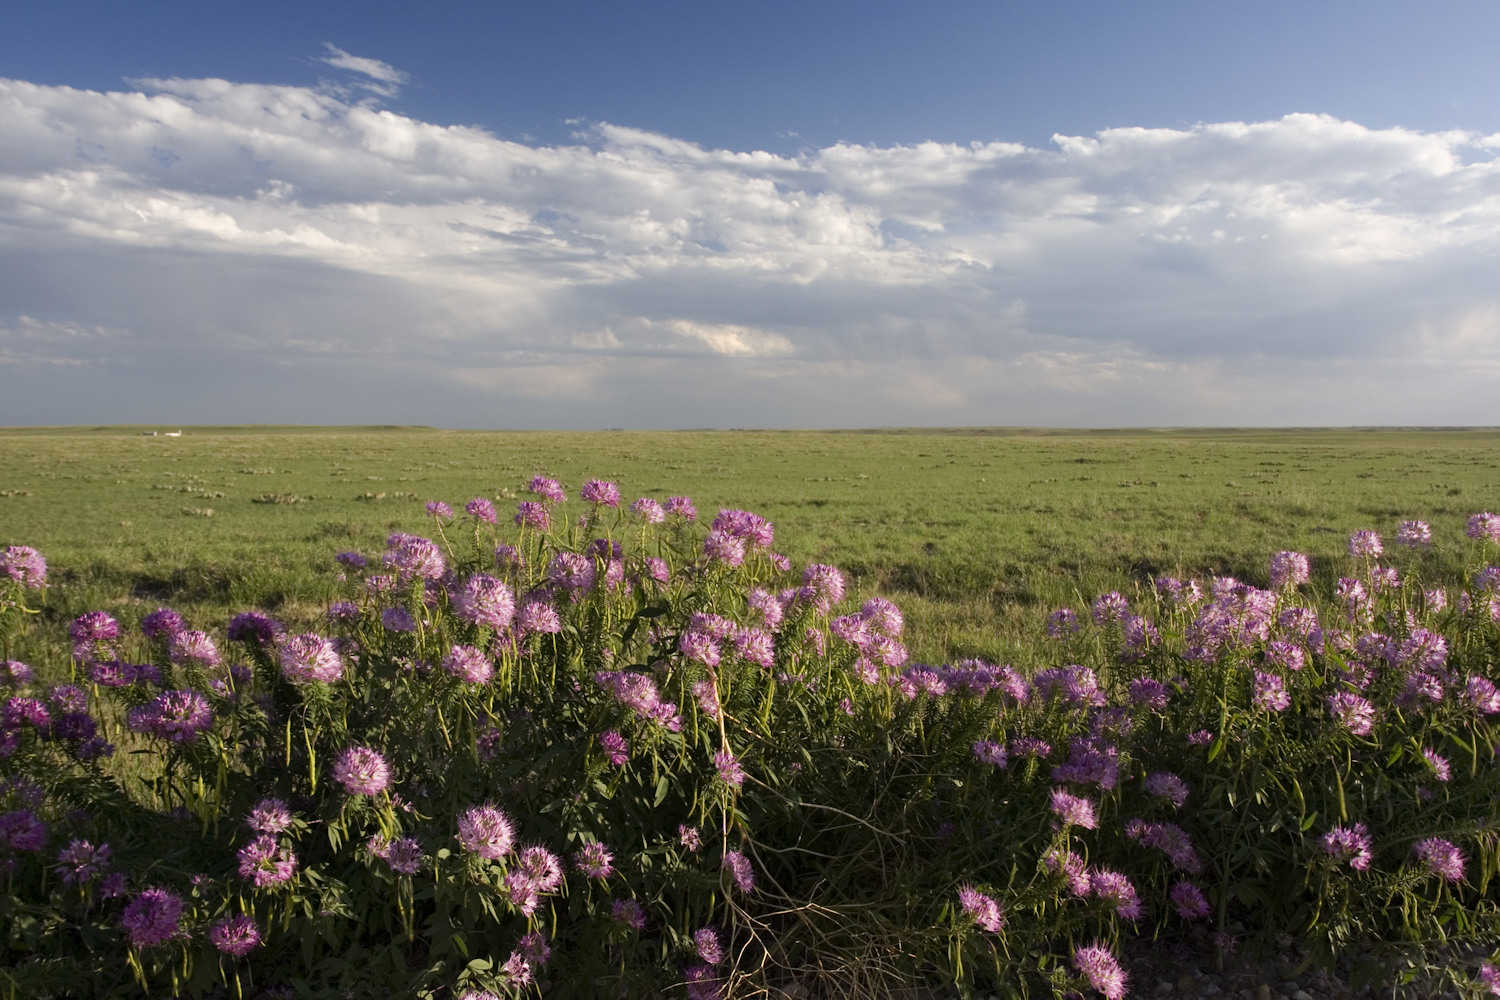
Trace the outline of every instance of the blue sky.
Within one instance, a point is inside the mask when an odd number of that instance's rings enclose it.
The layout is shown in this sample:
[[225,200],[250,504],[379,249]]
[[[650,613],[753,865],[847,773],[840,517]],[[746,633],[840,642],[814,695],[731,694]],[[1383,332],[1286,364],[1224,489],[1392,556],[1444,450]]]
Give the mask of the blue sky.
[[59,2],[14,11],[0,45],[0,423],[411,422],[480,427],[1495,423],[1500,365],[1500,59],[1500,6],[1488,3],[814,3],[116,4]]

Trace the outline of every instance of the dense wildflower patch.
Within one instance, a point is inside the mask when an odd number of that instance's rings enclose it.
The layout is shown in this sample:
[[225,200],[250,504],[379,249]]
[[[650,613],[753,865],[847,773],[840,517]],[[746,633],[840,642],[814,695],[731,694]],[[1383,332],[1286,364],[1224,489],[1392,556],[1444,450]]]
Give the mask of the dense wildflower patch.
[[538,476],[510,519],[486,499],[429,503],[425,534],[395,532],[383,552],[330,555],[329,607],[320,621],[282,622],[257,609],[234,615],[221,634],[163,607],[134,622],[91,611],[68,625],[65,662],[25,664],[11,654],[49,585],[44,556],[15,544],[0,557],[0,857],[6,880],[5,987],[27,997],[213,992],[294,996],[733,995],[886,976],[890,985],[926,980],[1028,995],[1128,996],[1121,945],[1133,936],[1200,932],[1225,948],[1294,938],[1317,959],[1366,978],[1495,990],[1496,965],[1444,966],[1431,957],[1438,941],[1490,951],[1500,940],[1493,875],[1500,870],[1500,566],[1500,517],[1477,513],[1468,524],[1469,569],[1463,580],[1425,580],[1423,554],[1443,541],[1421,520],[1400,521],[1389,549],[1374,529],[1354,534],[1329,593],[1314,591],[1314,563],[1296,551],[1269,554],[1265,581],[1162,578],[1048,614],[1028,663],[911,663],[900,608],[880,596],[858,602],[836,565],[793,566],[775,551],[775,527],[751,512],[723,509],[705,526],[687,497],[623,502],[617,484],[591,479],[574,500],[557,481]]

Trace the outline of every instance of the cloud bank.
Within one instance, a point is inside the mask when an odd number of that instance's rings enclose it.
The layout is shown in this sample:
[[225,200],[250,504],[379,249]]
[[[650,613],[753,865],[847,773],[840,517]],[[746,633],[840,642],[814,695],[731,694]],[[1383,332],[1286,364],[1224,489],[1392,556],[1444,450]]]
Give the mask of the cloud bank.
[[423,422],[450,426],[744,426],[1496,423],[1500,375],[1500,136],[1370,129],[1321,115],[1056,137],[1050,149],[1000,142],[875,147],[843,144],[793,155],[721,150],[607,123],[581,125],[572,145],[538,146],[404,116],[386,107],[407,77],[394,67],[331,47],[322,61],[362,82],[309,88],[184,79],[147,80],[110,94],[0,79],[0,424],[165,421]]

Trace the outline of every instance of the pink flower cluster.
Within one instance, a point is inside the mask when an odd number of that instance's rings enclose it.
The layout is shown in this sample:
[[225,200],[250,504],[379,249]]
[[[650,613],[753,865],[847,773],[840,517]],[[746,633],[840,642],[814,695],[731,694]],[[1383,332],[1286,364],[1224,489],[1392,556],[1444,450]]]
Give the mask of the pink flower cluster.
[[655,681],[648,674],[616,670],[597,672],[594,677],[595,683],[611,692],[616,700],[628,707],[640,718],[653,722],[677,733],[682,727],[682,719],[675,704],[662,701]]

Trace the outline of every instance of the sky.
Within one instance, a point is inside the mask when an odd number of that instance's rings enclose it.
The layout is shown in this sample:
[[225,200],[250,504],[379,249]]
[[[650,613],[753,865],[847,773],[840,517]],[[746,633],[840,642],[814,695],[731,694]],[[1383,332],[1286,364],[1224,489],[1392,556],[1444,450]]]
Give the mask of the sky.
[[12,11],[0,40],[0,424],[410,423],[477,428],[695,427],[1500,425],[1500,412],[1500,6],[1489,2],[967,2],[548,2],[245,4],[57,1]]

